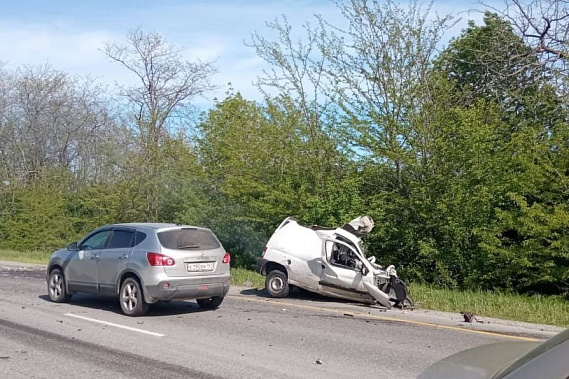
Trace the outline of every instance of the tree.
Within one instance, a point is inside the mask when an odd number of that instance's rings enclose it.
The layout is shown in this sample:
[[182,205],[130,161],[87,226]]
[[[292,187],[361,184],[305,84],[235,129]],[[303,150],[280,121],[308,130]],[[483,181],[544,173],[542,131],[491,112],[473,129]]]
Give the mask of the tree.
[[6,180],[25,181],[38,175],[43,169],[63,168],[71,171],[78,177],[85,179],[93,178],[93,173],[98,171],[94,168],[104,166],[98,151],[115,126],[108,103],[101,93],[103,89],[88,78],[83,79],[74,77],[46,65],[39,67],[23,67],[12,73],[0,72],[3,76],[0,105],[0,159],[2,163],[1,176]]
[[502,19],[496,14],[486,12],[484,19],[484,26],[477,26],[471,21],[466,29],[462,32],[460,36],[453,40],[437,60],[437,72],[443,72],[447,79],[456,86],[453,90],[461,95],[454,102],[466,106],[481,98],[486,98],[497,102],[505,111],[509,112],[515,116],[524,110],[525,102],[543,88],[546,83],[543,68],[534,57],[530,55],[531,50],[514,31],[510,24]]
[[528,48],[527,52],[518,58],[527,58],[525,65],[531,67],[542,66],[546,68],[553,79],[557,80],[556,87],[560,94],[568,96],[569,64],[569,6],[566,1],[552,0],[510,0],[505,2],[505,8],[501,9],[492,5],[481,3],[486,7],[496,13],[509,22]]
[[422,223],[435,226],[420,229],[419,235],[430,236],[417,260],[418,265],[435,268],[443,278],[446,273],[456,284],[469,287],[509,288],[524,292],[560,293],[567,292],[567,240],[563,232],[567,227],[567,172],[564,166],[568,155],[566,113],[564,106],[535,57],[527,55],[529,48],[507,23],[494,14],[487,14],[483,26],[471,24],[440,56],[431,77],[434,97],[429,107],[424,109],[434,123],[427,124],[427,151],[423,174],[427,179],[426,197],[418,208],[426,220]]
[[103,52],[110,60],[118,63],[134,74],[139,82],[139,86],[135,85],[129,87],[119,86],[121,95],[126,98],[136,130],[148,148],[159,143],[162,136],[188,121],[188,117],[192,109],[191,102],[195,97],[203,95],[215,88],[210,82],[210,78],[216,71],[212,62],[191,62],[183,59],[181,55],[181,49],[167,42],[164,37],[155,32],[145,33],[139,28],[128,33],[125,43],[106,43]]
[[[204,95],[215,87],[210,82],[210,77],[216,72],[212,62],[192,62],[182,59],[181,50],[167,42],[164,37],[154,32],[147,34],[138,29],[128,33],[126,43],[122,44],[114,43],[107,43],[103,51],[111,60],[120,64],[135,75],[139,83],[129,87],[120,87],[120,93],[126,100],[132,127],[138,139],[137,150],[133,151],[134,156],[123,164],[123,171],[129,173],[129,178],[136,178],[125,192],[132,196],[130,199],[140,211],[136,217],[150,221],[173,219],[174,215],[165,202],[165,193],[171,193],[165,187],[173,184],[170,180],[177,177],[172,162],[179,154],[186,155],[184,151],[173,151],[171,142],[179,138],[184,139],[192,111],[191,102],[195,97]],[[181,149],[191,149],[187,143],[176,145]],[[165,215],[167,208],[169,214]]]
[[[268,103],[277,104],[292,103],[294,107],[284,107],[283,111],[290,110],[301,117],[295,129],[296,133],[302,136],[308,142],[304,147],[313,158],[305,167],[314,179],[314,193],[324,198],[326,190],[325,185],[326,178],[329,174],[330,162],[335,156],[334,152],[339,144],[329,138],[334,128],[334,113],[336,112],[332,94],[326,89],[330,85],[325,69],[328,59],[318,51],[317,39],[323,30],[319,27],[313,30],[308,22],[302,26],[306,34],[306,43],[302,39],[294,40],[292,27],[285,16],[281,18],[266,23],[268,30],[276,34],[274,41],[257,33],[253,34],[248,46],[255,48],[257,55],[270,65],[270,69],[264,71],[257,81],[257,85],[265,95]],[[278,91],[273,101],[270,95],[274,90]]]
[[431,17],[431,4],[424,9],[419,1],[411,0],[406,9],[391,0],[385,2],[360,0],[352,0],[346,3],[337,3],[349,26],[345,29],[335,27],[321,20],[321,24],[329,30],[321,35],[319,42],[321,51],[330,61],[328,72],[333,81],[333,88],[338,97],[338,105],[345,111],[347,118],[347,132],[356,146],[377,162],[381,162],[391,165],[394,175],[391,181],[399,191],[404,191],[403,174],[406,159],[413,158],[409,154],[414,142],[414,118],[428,94],[425,85],[434,54],[444,32],[451,24],[451,15]]
[[[275,227],[287,216],[293,216],[307,223],[314,224],[333,225],[344,222],[356,212],[361,212],[358,182],[353,168],[343,155],[333,150],[336,167],[326,167],[327,161],[320,162],[325,168],[322,183],[313,173],[314,164],[313,143],[304,133],[306,127],[303,111],[286,97],[277,97],[262,105],[246,100],[239,94],[228,94],[227,98],[209,111],[200,124],[199,160],[203,168],[204,200],[201,224],[214,225],[216,232],[232,252],[242,259],[252,253],[258,254]],[[322,138],[322,144],[328,143]]]

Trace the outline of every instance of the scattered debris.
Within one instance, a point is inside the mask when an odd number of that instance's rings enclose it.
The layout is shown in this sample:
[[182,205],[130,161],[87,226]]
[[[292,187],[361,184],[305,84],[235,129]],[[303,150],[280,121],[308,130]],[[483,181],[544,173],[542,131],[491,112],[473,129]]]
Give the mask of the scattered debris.
[[354,317],[354,315],[349,313],[344,313],[344,316]]
[[463,311],[459,313],[464,316],[464,322],[468,322],[471,323],[474,321],[478,322],[479,323],[484,323],[484,321],[480,320],[476,317],[475,313],[471,312],[465,312]]

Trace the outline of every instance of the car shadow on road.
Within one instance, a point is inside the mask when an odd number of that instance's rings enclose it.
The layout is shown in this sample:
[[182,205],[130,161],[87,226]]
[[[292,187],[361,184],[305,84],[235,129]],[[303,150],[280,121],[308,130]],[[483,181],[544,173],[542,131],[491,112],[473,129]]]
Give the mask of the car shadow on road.
[[[328,297],[318,294],[296,287],[294,287],[289,293],[286,299],[292,299],[305,300],[320,303],[333,303],[350,305],[368,308],[370,307],[377,308],[378,306],[370,304],[332,297]],[[254,296],[262,298],[270,299],[272,298],[265,289],[252,288],[249,288],[239,291],[239,294],[246,296]]]
[[[205,312],[211,312],[216,310],[209,310],[203,309],[194,301],[175,300],[171,301],[161,301],[151,305],[145,316],[157,317],[190,314]],[[123,315],[118,298],[114,297],[108,297],[80,294],[75,294],[70,299],[69,304],[80,307],[90,309],[101,310]],[[50,302],[48,295],[40,295],[39,298],[45,301]]]

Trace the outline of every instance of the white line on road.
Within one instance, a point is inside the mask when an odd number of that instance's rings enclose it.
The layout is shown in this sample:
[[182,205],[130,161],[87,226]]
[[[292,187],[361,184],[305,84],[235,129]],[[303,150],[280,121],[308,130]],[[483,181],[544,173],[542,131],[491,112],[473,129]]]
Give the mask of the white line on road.
[[104,321],[87,317],[77,315],[68,313],[63,315],[67,316],[72,317],[84,320],[102,324],[115,327],[146,334],[158,337],[161,337],[166,336],[165,335],[148,331],[136,328],[126,326],[109,322]]

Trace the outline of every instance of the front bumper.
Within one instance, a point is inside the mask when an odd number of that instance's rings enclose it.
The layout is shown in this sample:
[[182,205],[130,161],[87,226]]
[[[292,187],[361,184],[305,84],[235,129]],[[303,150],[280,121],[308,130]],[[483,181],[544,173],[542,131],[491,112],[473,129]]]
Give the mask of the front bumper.
[[224,297],[227,293],[230,287],[231,280],[229,275],[220,277],[210,278],[169,278],[161,281],[155,285],[149,285],[145,286],[146,292],[151,301],[165,300],[182,299],[188,300],[218,296]]

